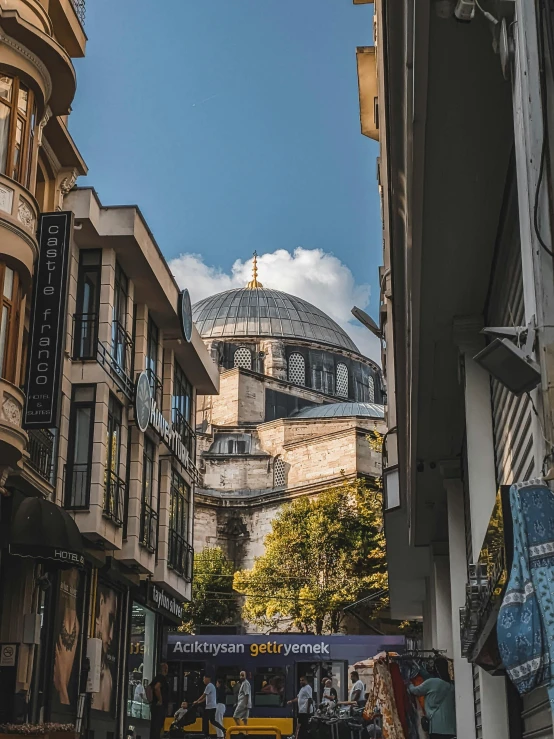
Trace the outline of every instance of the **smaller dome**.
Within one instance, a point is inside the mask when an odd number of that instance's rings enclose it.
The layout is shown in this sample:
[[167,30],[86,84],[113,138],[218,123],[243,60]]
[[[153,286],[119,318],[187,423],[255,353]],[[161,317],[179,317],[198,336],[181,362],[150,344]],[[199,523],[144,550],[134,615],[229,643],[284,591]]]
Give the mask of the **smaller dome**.
[[302,409],[290,417],[293,418],[328,418],[351,417],[360,416],[379,419],[384,419],[384,406],[372,403],[350,402],[343,402],[341,403],[325,404]]

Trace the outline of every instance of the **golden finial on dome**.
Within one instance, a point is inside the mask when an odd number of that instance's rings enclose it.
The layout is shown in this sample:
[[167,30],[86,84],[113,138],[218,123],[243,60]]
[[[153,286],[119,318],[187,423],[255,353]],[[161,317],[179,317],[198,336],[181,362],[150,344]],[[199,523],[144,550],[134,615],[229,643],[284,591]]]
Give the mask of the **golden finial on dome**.
[[258,271],[257,264],[257,256],[258,256],[256,251],[254,251],[253,256],[253,265],[252,270],[253,278],[247,285],[247,289],[254,289],[263,287],[262,283],[257,280]]

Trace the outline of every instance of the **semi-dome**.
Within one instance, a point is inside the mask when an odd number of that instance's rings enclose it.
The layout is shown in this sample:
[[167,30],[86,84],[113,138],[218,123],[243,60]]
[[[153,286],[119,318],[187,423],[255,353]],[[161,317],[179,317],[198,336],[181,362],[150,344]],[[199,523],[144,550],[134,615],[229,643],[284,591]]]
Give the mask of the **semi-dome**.
[[248,287],[225,291],[199,301],[193,307],[193,319],[202,338],[228,338],[247,337],[288,338],[312,341],[359,353],[358,348],[343,329],[321,310],[304,300],[281,291],[263,288],[255,279]]
[[292,418],[296,419],[301,418],[331,418],[360,416],[379,419],[384,419],[384,406],[379,404],[358,402],[343,402],[337,403],[318,405],[303,409],[294,414]]

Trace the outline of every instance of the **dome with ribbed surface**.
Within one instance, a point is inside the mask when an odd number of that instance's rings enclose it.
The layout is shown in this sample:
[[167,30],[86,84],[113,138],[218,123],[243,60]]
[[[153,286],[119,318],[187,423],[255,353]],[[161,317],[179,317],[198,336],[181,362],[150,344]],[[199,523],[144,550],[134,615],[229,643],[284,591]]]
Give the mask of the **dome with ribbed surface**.
[[359,353],[358,348],[343,329],[321,310],[304,300],[280,291],[258,287],[229,290],[201,300],[193,306],[193,319],[202,338],[247,337],[287,338],[307,340]]
[[291,418],[330,418],[360,416],[379,419],[384,419],[384,406],[372,403],[352,402],[338,403],[319,405],[303,409],[294,414]]

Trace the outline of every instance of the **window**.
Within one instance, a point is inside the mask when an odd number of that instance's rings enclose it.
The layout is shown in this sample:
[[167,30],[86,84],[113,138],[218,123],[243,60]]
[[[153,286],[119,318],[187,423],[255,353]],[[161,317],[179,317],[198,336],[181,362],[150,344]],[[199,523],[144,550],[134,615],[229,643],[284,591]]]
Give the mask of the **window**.
[[288,365],[288,380],[292,383],[303,386],[305,385],[305,361],[303,356],[299,353],[295,352],[289,356]]
[[369,394],[369,402],[373,403],[374,401],[375,403],[375,387],[374,378],[370,375],[368,380]]
[[123,523],[123,510],[125,483],[119,476],[121,448],[122,406],[110,393],[108,409],[107,440],[107,457],[105,481],[104,510],[104,515],[111,519],[120,527]]
[[249,348],[244,347],[240,347],[235,350],[234,357],[234,367],[239,367],[244,368],[250,370],[252,369],[252,354]]
[[74,335],[74,347],[73,351],[75,359],[95,359],[97,348],[98,315],[99,311],[101,280],[101,250],[81,250],[79,256],[79,265]]
[[214,441],[210,447],[209,454],[250,454],[252,446],[252,438],[250,434],[240,433],[219,433],[215,435]]
[[281,667],[261,667],[256,670],[254,678],[254,706],[279,707],[285,705],[285,670]]
[[113,357],[118,367],[124,371],[130,370],[131,362],[131,348],[132,342],[127,332],[128,282],[127,278],[125,274],[118,263],[116,263],[115,274],[115,282],[112,327],[112,345]]
[[13,269],[0,262],[0,293],[1,297],[0,332],[0,376],[12,383],[17,383],[17,354],[20,314],[21,293],[18,275]]
[[130,643],[128,659],[128,670],[129,678],[128,685],[127,716],[135,718],[150,720],[150,706],[147,699],[146,688],[154,678],[154,661],[156,646],[156,616],[152,611],[133,601],[132,608]]
[[189,580],[192,576],[192,548],[188,542],[190,491],[189,487],[184,480],[176,471],[172,469],[170,504],[169,547],[168,556],[168,565]]
[[158,404],[161,405],[162,385],[158,375],[158,358],[159,336],[159,331],[157,326],[149,314],[148,321],[147,352],[146,355],[146,370],[148,375],[153,396]]
[[237,666],[221,666],[217,668],[216,679],[217,680],[222,678],[226,693],[226,705],[235,706],[240,686],[240,671],[244,668]]
[[343,397],[348,398],[349,388],[348,374],[348,370],[347,366],[343,363],[338,363],[336,370],[336,395]]
[[145,436],[143,454],[143,464],[142,477],[143,481],[140,544],[152,552],[156,550],[157,518],[157,496],[154,495],[155,477],[155,445],[149,438]]
[[183,442],[193,460],[195,459],[195,435],[191,427],[193,412],[193,391],[192,386],[181,368],[177,363],[175,363],[174,370],[173,396],[172,411],[172,421],[177,428],[181,436]]
[[281,487],[285,485],[285,463],[281,456],[276,456],[274,462],[273,475],[274,479],[273,484],[274,487]]
[[36,124],[36,109],[33,92],[16,77],[0,75],[0,172],[28,187],[31,173],[34,143],[34,131]]
[[69,429],[69,446],[65,482],[65,508],[87,509],[89,505],[89,498],[94,422],[95,386],[85,385],[74,385],[72,389],[71,410]]

